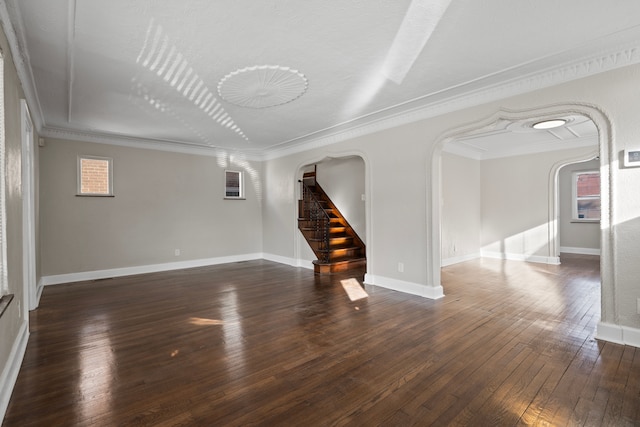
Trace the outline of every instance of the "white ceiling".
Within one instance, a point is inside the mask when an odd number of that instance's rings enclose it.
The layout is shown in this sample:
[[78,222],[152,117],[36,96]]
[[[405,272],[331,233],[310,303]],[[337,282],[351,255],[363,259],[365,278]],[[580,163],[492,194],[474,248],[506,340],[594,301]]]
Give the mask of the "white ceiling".
[[[639,62],[636,46],[640,38],[640,2],[633,0],[548,0],[526,1],[502,0],[351,0],[261,1],[227,0],[6,0],[0,7],[0,18],[8,37],[41,135],[164,148],[171,146],[236,150],[257,155],[332,141],[346,135],[421,118]],[[507,123],[499,123],[485,135],[495,139],[511,132]],[[573,124],[577,135],[587,135],[587,125]],[[548,143],[555,135],[544,133]]]
[[532,126],[540,120],[530,119],[518,121],[499,119],[488,127],[479,130],[445,144],[444,151],[479,160],[513,156],[590,146],[597,147],[599,142],[597,128],[591,120],[583,116],[577,115],[566,115],[554,117],[567,121],[564,125],[559,127],[545,130],[534,129]]

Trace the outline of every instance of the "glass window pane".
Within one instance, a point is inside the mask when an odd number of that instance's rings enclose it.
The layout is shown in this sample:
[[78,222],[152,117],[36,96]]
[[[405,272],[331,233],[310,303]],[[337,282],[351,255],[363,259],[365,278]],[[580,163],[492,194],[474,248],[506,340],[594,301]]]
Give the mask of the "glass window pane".
[[601,207],[601,203],[600,199],[589,199],[585,200],[577,200],[578,218],[581,219],[600,219]]
[[86,158],[81,158],[81,194],[110,194],[109,181],[109,160]]
[[577,176],[577,197],[581,197],[600,196],[600,173],[584,173]]

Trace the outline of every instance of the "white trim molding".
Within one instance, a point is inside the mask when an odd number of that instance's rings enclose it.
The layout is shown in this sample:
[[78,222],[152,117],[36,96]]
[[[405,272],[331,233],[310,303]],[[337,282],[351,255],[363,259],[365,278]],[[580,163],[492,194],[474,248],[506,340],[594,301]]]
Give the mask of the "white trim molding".
[[494,252],[482,250],[481,253],[483,258],[489,258],[506,260],[521,261],[554,265],[560,265],[560,257],[550,257],[534,255],[507,253]]
[[601,340],[612,342],[617,344],[633,346],[634,347],[640,348],[640,329],[603,322],[598,322],[595,338]]
[[600,256],[602,251],[598,248],[589,248],[571,247],[567,247],[561,246],[560,249],[560,253],[580,254],[587,255],[595,255]]
[[481,253],[479,252],[475,252],[473,253],[459,256],[447,258],[448,259],[442,259],[441,264],[442,267],[444,267],[464,262],[476,259],[481,258]]
[[305,260],[286,257],[281,256],[267,253],[263,253],[262,258],[268,261],[276,262],[294,267],[299,267],[313,270],[314,268],[312,261]]
[[39,296],[42,292],[41,287],[45,286],[79,282],[96,280],[143,274],[160,272],[184,269],[209,266],[238,262],[257,260],[262,259],[287,265],[294,267],[300,267],[308,269],[313,269],[312,261],[297,260],[290,258],[276,255],[260,253],[247,254],[201,259],[176,262],[109,269],[63,274],[44,276],[39,280]]
[[26,351],[29,335],[28,320],[23,320],[18,333],[14,341],[6,364],[0,376],[0,424],[5,416],[13,389],[15,385],[24,356]]
[[229,263],[262,259],[262,253],[255,253],[251,254],[247,254],[221,257],[202,259],[156,264],[109,269],[45,276],[42,277],[42,282],[45,286],[76,282],[87,281],[111,278],[135,275],[200,267]]
[[[533,91],[630,65],[640,63],[640,28],[636,26],[588,41],[567,51],[545,56],[493,73],[408,100],[400,104],[288,140],[279,142],[267,147],[244,152],[247,157],[254,157],[258,160],[269,160],[324,146],[458,110]],[[32,110],[37,131],[42,137],[55,137],[145,148],[213,155],[219,150],[233,152],[223,148],[209,147],[182,141],[170,141],[134,138],[123,135],[99,133],[85,129],[57,129],[46,123],[37,93],[26,41],[24,24],[19,9],[0,2],[0,23],[4,29],[19,77]]]
[[376,286],[401,292],[419,296],[430,299],[439,299],[444,297],[443,289],[442,286],[431,286],[380,276],[376,276],[369,274],[365,274],[364,284]]

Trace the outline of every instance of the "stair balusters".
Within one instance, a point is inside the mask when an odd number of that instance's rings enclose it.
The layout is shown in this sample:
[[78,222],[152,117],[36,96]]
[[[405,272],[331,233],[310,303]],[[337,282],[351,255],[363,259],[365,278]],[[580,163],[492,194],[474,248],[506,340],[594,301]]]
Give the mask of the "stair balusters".
[[318,243],[319,260],[323,263],[328,263],[330,258],[330,218],[323,205],[316,196],[315,193],[303,180],[298,181],[302,184],[303,218],[310,222],[313,232],[314,238]]

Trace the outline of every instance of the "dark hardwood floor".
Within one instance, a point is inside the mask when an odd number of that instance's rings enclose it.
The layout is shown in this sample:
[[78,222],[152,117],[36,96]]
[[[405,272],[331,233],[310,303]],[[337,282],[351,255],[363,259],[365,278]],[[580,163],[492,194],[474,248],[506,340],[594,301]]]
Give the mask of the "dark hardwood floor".
[[442,269],[446,298],[435,301],[375,287],[365,287],[370,297],[351,302],[339,281],[349,276],[317,277],[312,272],[265,261],[255,261],[51,287],[44,291],[39,309],[31,313],[31,335],[25,357],[3,426],[175,426],[224,426],[435,425],[505,426],[526,425],[640,426],[640,349],[597,341],[592,337],[599,317],[600,292],[597,257],[565,256],[560,266],[491,260],[471,261]]

